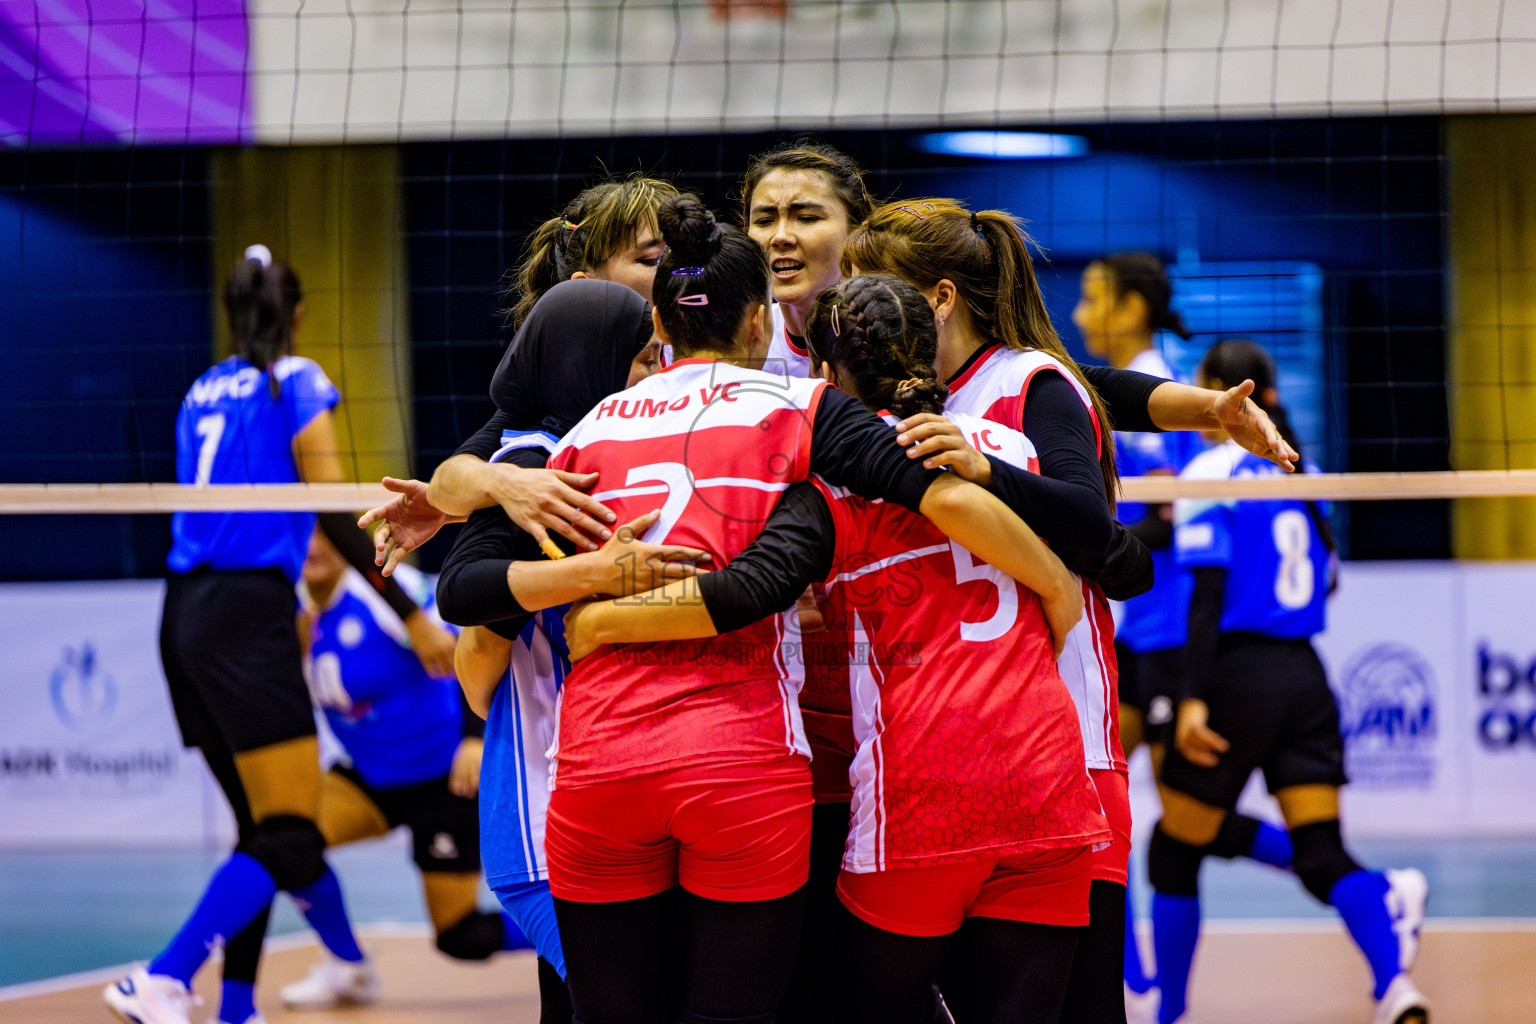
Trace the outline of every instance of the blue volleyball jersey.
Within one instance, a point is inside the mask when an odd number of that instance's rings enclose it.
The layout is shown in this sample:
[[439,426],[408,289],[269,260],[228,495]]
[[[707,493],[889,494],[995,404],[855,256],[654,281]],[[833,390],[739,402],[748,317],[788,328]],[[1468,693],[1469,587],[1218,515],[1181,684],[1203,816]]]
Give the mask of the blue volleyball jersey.
[[[1324,629],[1330,555],[1304,500],[1245,501],[1188,499],[1175,502],[1175,544],[1179,565],[1189,568],[1214,567],[1228,569],[1220,630],[1253,632],[1284,639],[1308,638]],[[1284,470],[1229,441],[1196,457],[1181,475],[1188,479],[1230,479],[1281,474]],[[1318,473],[1316,465],[1305,463],[1303,472]],[[1319,502],[1318,515],[1328,515],[1327,505]]]
[[[1140,653],[1184,646],[1186,641],[1189,604],[1193,588],[1191,572],[1179,566],[1172,547],[1150,551],[1154,572],[1154,585],[1150,591],[1124,602],[1115,638],[1133,652]],[[1176,475],[1203,447],[1198,434],[1186,432],[1165,433],[1116,431],[1114,435],[1119,473],[1124,478],[1158,473]],[[1140,353],[1127,368],[1171,380],[1177,379],[1159,351],[1154,348]],[[1147,516],[1146,504],[1123,501],[1117,505],[1117,518],[1129,525]]]
[[[479,800],[482,863],[489,885],[546,880],[545,827],[550,790],[550,751],[556,736],[558,694],[571,667],[562,629],[568,604],[533,613],[512,644],[508,671],[493,697],[486,725]],[[501,448],[490,461],[500,461],[519,448],[537,448],[548,454],[557,444],[559,439],[545,432],[504,431]]]
[[[294,437],[320,413],[335,407],[340,393],[314,361],[289,355],[273,364],[269,372],[280,384],[279,395],[272,395],[268,374],[235,356],[220,362],[195,381],[184,398],[176,423],[177,481],[182,484],[279,484],[300,482],[292,447]],[[297,582],[315,523],[315,513],[271,512],[176,512],[172,520],[173,543],[167,562],[171,570],[184,573],[200,567],[229,571],[276,567]]]
[[[349,566],[326,608],[312,609],[311,642],[306,667],[312,696],[360,775],[372,786],[382,789],[446,777],[464,730],[458,681],[429,677],[412,648],[404,624],[366,580]],[[419,572],[404,564],[396,569],[395,577],[424,610],[435,617],[435,600]]]
[[482,860],[488,884],[546,881],[545,832],[550,790],[550,751],[556,736],[558,694],[571,667],[563,633],[563,617],[569,605],[535,612],[513,643],[508,673],[495,692],[486,724],[479,804]]

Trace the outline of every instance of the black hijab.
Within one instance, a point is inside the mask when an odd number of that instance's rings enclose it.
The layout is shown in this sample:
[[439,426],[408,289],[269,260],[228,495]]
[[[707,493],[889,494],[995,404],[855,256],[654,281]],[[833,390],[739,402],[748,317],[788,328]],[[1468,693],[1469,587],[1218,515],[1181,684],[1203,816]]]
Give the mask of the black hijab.
[[654,335],[650,305],[625,285],[593,279],[574,279],[558,283],[539,299],[515,335],[493,377],[489,395],[500,410],[519,422],[562,436],[605,397],[625,387],[632,362]]

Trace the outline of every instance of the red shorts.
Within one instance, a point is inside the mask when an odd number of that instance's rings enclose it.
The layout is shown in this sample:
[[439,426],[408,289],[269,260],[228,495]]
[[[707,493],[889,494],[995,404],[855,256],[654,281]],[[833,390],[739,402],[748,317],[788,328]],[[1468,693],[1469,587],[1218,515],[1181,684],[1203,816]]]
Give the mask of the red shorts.
[[590,903],[627,901],[656,894],[678,885],[698,896],[721,901],[746,902],[773,899],[790,894],[807,882],[812,801],[809,768],[803,756],[792,755],[774,761],[696,765],[644,776],[555,789],[548,805],[546,852],[551,892],[560,899]]
[[811,768],[815,803],[850,803],[852,798],[852,789],[849,772],[857,746],[853,732],[851,715],[847,715],[802,709],[802,717],[812,754]]
[[943,936],[957,931],[966,917],[985,917],[1050,925],[1079,926],[1088,925],[1092,859],[1088,846],[1042,851],[972,862],[864,873],[840,872],[836,889],[840,900],[856,917],[882,930],[910,936]]
[[1132,820],[1128,789],[1128,771],[1120,769],[1090,769],[1090,776],[1096,788],[1102,809],[1113,835],[1111,844],[1093,853],[1092,879],[1127,885],[1128,865],[1131,846],[1131,830]]

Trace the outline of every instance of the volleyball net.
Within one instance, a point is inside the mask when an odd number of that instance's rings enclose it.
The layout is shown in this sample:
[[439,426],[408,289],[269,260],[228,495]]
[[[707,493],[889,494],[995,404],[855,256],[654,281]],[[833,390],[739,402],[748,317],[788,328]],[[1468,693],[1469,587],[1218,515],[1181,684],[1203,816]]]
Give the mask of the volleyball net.
[[[1536,14],[1519,5],[1330,0],[1213,4],[1198,0],[896,0],[535,0],[514,4],[370,0],[163,0],[121,15],[79,3],[2,5],[0,40],[0,344],[13,380],[0,399],[0,507],[20,542],[6,577],[156,575],[167,542],[161,513],[179,509],[361,509],[382,500],[381,475],[424,477],[491,413],[485,387],[508,339],[500,318],[502,280],[532,228],[600,176],[641,171],[670,179],[735,217],[738,182],[752,154],[805,133],[857,157],[877,197],[951,196],[1025,217],[1043,255],[1036,266],[1053,316],[1071,352],[1089,358],[1071,316],[1084,266],[1111,251],[1150,251],[1164,260],[1192,340],[1159,339],[1170,364],[1188,378],[1214,341],[1250,337],[1273,353],[1296,438],[1324,474],[1210,484],[1155,477],[1125,480],[1125,501],[1221,496],[1331,499],[1344,551],[1352,557],[1536,557],[1536,309],[1531,308],[1529,167],[1536,150]],[[345,397],[336,412],[345,465],[357,484],[308,488],[177,488],[173,422],[186,387],[230,346],[217,295],[235,259],[252,242],[266,244],[301,274],[306,299],[296,350],[319,361]]]

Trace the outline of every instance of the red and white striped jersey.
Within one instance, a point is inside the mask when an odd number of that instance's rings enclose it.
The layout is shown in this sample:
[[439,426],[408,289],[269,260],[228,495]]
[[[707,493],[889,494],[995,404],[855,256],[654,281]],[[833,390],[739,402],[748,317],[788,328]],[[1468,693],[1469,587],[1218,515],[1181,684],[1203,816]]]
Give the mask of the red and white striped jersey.
[[[927,519],[896,505],[863,499],[812,477],[832,508],[837,534],[833,571],[827,582],[830,614],[847,623],[851,637],[852,718],[858,747],[851,770],[854,799],[842,867],[857,872],[965,861],[1051,847],[1078,846],[1108,837],[1083,755],[1074,705],[1051,658],[1051,631],[1035,594],[947,538]],[[990,451],[1029,464],[1035,452],[1023,434],[971,416],[951,416],[965,434],[984,434]]]
[[[813,478],[832,508],[837,546],[827,590],[849,625],[854,653],[852,707],[857,750],[851,771],[855,794],[843,867],[858,873],[940,863],[955,863],[1035,849],[1085,845],[1108,837],[1086,766],[1073,703],[1053,663],[1050,632],[1037,597],[1004,573],[976,560],[923,517],[893,504],[863,499]],[[985,430],[996,447],[1026,461],[1033,452],[1023,435],[971,417],[954,417],[966,433]]]
[[[1118,669],[1114,647],[1113,621],[1109,604],[1096,584],[1082,580],[1085,602],[1084,617],[1072,632],[1057,665],[1076,703],[1088,767],[1095,769],[1127,768],[1118,730]],[[1030,382],[1038,372],[1060,373],[1074,388],[1090,413],[1100,449],[1104,443],[1103,430],[1086,389],[1062,363],[1039,350],[1017,351],[998,346],[983,354],[951,384],[946,414],[961,413],[983,418],[1014,430],[1022,430],[1025,402]],[[975,447],[1023,469],[1039,472],[1038,463],[1020,463],[1003,452],[991,451],[973,441]]]
[[[566,434],[549,461],[550,468],[600,474],[593,495],[625,522],[659,507],[662,515],[643,539],[704,549],[721,568],[757,537],[785,488],[809,476],[812,424],[826,383],[765,373],[709,360],[683,359],[627,390],[609,397]],[[769,760],[808,750],[796,698],[804,675],[798,651],[796,610],[721,636],[705,640],[604,646],[574,666],[561,691],[556,739],[551,751],[553,786],[656,773],[684,764]]]

